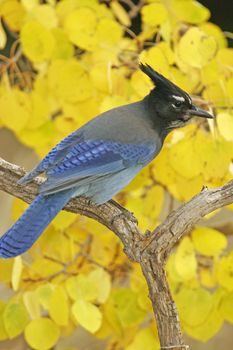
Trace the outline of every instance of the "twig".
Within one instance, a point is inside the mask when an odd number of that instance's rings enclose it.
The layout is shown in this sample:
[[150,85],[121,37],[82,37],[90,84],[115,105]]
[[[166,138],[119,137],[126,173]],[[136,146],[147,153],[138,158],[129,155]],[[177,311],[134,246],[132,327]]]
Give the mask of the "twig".
[[[74,213],[78,213],[89,217],[98,221],[114,232],[120,239],[124,246],[124,250],[128,257],[140,264],[149,288],[149,294],[152,304],[157,324],[161,347],[161,350],[187,350],[188,346],[184,344],[180,326],[179,318],[175,304],[171,295],[164,268],[167,258],[170,254],[171,250],[182,237],[191,230],[194,225],[205,215],[219,208],[233,203],[233,180],[223,186],[215,189],[209,189],[205,188],[188,202],[184,204],[176,210],[171,213],[153,232],[148,232],[144,235],[138,230],[137,221],[132,214],[115,202],[111,201],[103,205],[97,206],[92,205],[84,198],[72,199],[64,209]],[[32,201],[36,194],[38,185],[43,181],[39,178],[32,183],[24,187],[17,184],[17,180],[26,173],[21,167],[7,162],[0,158],[0,189],[29,203]]]
[[138,14],[145,3],[145,0],[141,0],[136,4],[131,0],[120,0],[120,2],[121,2],[128,6],[130,10],[129,10],[128,14],[131,19],[137,17]]

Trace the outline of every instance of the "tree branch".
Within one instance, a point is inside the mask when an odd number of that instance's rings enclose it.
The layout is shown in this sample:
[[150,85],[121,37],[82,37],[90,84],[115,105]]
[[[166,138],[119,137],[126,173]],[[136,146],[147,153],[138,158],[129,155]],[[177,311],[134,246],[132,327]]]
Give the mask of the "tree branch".
[[[98,221],[107,227],[117,235],[123,243],[125,252],[129,258],[139,263],[141,267],[149,288],[149,294],[152,304],[157,324],[161,347],[161,350],[187,350],[188,346],[184,345],[177,310],[175,304],[171,295],[164,268],[167,258],[175,244],[205,215],[217,209],[229,204],[233,203],[233,180],[223,186],[215,189],[209,189],[205,188],[188,202],[182,205],[168,216],[163,223],[152,232],[147,233],[143,235],[139,230],[137,225],[137,221],[133,215],[114,201],[110,201],[104,205],[96,206],[90,203],[86,198],[72,199],[64,209],[74,213],[78,213],[89,217]],[[23,186],[17,184],[17,180],[26,173],[23,168],[7,162],[0,158],[0,189],[29,203],[33,200],[37,192],[37,188],[43,179],[38,178],[30,184]]]

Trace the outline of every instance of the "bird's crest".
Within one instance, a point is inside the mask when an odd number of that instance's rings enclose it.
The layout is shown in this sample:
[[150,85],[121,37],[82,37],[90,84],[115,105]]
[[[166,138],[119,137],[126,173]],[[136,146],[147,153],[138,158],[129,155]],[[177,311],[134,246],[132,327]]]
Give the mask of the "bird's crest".
[[156,88],[156,90],[162,94],[170,95],[172,96],[176,96],[178,100],[180,98],[185,98],[186,101],[187,99],[189,103],[192,103],[190,96],[184,91],[161,74],[156,71],[149,65],[140,63],[139,67],[141,70],[143,72],[151,79],[154,84]]
[[162,75],[154,70],[151,66],[147,64],[145,66],[142,62],[141,64],[140,62],[139,67],[142,71],[143,72],[151,79],[153,83],[157,85],[158,84],[163,83],[169,83],[171,82]]

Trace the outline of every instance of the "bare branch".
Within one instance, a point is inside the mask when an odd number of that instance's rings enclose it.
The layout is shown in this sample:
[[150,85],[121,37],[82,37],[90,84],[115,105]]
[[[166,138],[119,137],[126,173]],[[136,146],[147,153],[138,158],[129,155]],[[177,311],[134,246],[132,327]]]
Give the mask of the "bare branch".
[[[133,215],[114,201],[110,201],[104,205],[96,206],[92,204],[85,198],[72,199],[64,209],[76,213],[87,216],[98,221],[107,227],[117,235],[123,243],[125,252],[129,258],[139,263],[141,267],[149,288],[149,294],[157,323],[158,330],[161,346],[161,350],[187,350],[188,346],[184,344],[181,331],[179,319],[175,304],[171,295],[164,268],[166,260],[175,244],[205,215],[217,209],[229,204],[233,203],[233,180],[223,186],[215,189],[209,189],[205,188],[188,202],[184,204],[170,214],[163,223],[156,228],[153,232],[149,232],[143,235],[139,230],[137,225],[137,221]],[[26,173],[21,167],[7,162],[0,158],[0,189],[29,203],[33,200],[37,192],[37,188],[43,179],[38,178],[32,183],[25,186],[18,185],[17,180]]]

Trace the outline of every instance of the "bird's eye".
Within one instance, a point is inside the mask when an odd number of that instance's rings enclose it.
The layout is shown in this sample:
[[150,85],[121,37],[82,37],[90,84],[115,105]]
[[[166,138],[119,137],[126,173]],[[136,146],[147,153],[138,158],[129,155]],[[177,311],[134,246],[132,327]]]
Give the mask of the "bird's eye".
[[178,108],[181,107],[182,103],[181,101],[176,101],[174,104],[174,106]]

